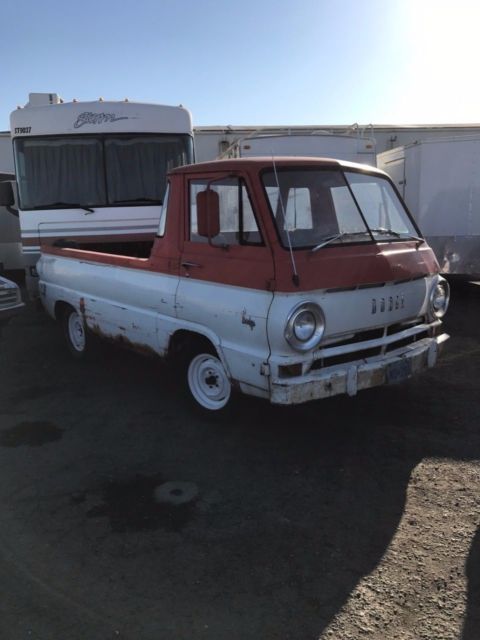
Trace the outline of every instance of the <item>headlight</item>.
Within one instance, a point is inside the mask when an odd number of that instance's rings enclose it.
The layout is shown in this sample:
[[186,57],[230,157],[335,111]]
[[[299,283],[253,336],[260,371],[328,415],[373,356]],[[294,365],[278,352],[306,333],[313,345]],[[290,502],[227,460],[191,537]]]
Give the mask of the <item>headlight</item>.
[[433,287],[430,296],[430,311],[435,318],[442,318],[445,314],[448,308],[450,296],[450,288],[448,282],[443,278],[439,278],[438,282]]
[[323,313],[320,307],[314,303],[308,302],[301,303],[294,307],[288,316],[284,334],[286,340],[291,347],[298,351],[307,351],[316,347],[322,339],[325,328],[325,321]]

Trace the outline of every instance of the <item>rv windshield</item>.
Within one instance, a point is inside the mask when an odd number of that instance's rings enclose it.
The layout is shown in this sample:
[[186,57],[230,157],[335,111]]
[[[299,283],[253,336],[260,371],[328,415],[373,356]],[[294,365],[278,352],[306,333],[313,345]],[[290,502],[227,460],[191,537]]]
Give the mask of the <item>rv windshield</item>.
[[277,169],[278,183],[274,170],[264,172],[262,178],[277,229],[284,247],[309,248],[319,249],[326,246],[350,243],[397,240],[417,237],[417,232],[406,211],[389,182],[379,175],[312,168],[279,168]]
[[57,208],[66,208],[60,203],[76,203],[80,206],[100,206],[157,204],[162,201],[166,185],[166,175],[173,168],[193,161],[192,139],[189,135],[126,134],[122,135],[82,136],[64,136],[16,139],[14,143],[20,206],[22,210]]

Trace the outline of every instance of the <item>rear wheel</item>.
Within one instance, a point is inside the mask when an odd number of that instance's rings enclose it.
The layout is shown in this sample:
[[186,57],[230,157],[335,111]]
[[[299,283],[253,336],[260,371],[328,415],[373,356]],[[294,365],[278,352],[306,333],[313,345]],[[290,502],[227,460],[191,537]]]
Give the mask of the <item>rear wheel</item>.
[[68,349],[75,358],[80,359],[84,357],[87,353],[89,344],[88,342],[86,328],[82,316],[71,306],[65,308],[62,318],[63,329]]

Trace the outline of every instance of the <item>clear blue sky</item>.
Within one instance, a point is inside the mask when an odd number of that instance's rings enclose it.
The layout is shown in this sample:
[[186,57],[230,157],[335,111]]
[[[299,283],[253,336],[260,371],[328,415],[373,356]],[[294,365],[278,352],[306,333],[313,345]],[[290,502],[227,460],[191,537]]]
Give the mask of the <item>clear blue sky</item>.
[[9,129],[8,114],[19,104],[25,104],[29,92],[57,92],[65,99],[124,99],[171,104],[181,103],[192,111],[194,125],[231,125],[473,122],[480,122],[480,92],[478,78],[480,6],[474,1],[410,0],[141,0],[125,3],[120,0],[3,0],[0,4],[1,25],[0,56],[1,65],[0,130]]

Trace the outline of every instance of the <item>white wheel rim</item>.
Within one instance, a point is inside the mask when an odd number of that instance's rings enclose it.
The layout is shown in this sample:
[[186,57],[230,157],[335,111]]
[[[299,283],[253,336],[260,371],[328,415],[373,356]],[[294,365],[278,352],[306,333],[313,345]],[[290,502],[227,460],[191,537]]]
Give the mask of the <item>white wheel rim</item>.
[[193,358],[188,368],[188,382],[190,391],[197,402],[203,407],[210,410],[218,410],[224,407],[227,403],[230,397],[231,391],[231,385],[224,368],[219,359],[214,356],[207,354],[200,354]]
[[86,340],[85,332],[83,322],[80,316],[76,312],[72,312],[69,316],[68,321],[68,335],[71,343],[74,349],[79,352],[83,352],[85,350]]

